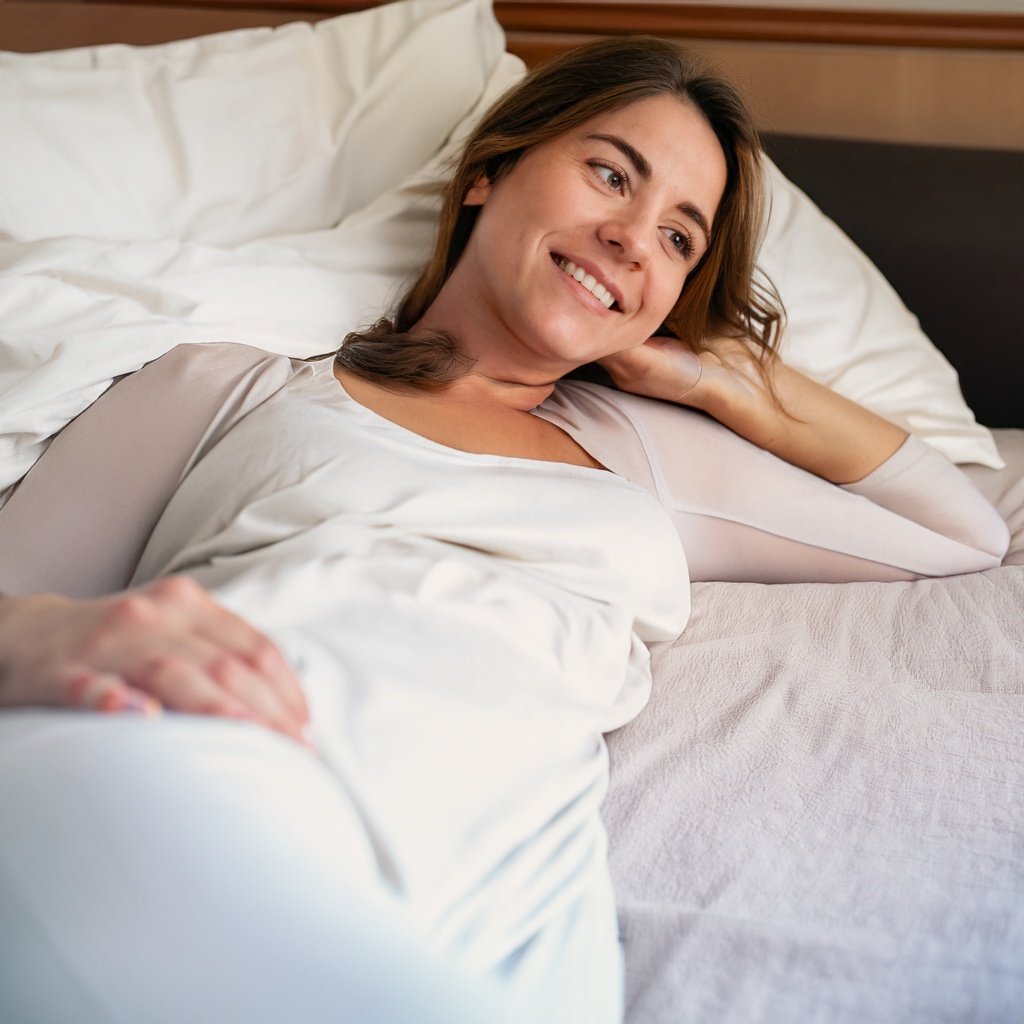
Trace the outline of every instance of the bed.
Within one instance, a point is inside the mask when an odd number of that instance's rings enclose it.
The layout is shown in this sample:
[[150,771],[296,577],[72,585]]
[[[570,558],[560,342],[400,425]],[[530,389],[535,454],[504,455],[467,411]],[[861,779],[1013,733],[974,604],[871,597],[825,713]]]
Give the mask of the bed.
[[[626,963],[626,1019],[632,1024],[693,1021],[1011,1021],[1024,1016],[1024,412],[1018,295],[1024,154],[804,138],[770,135],[772,215],[760,262],[788,306],[783,355],[800,368],[901,423],[956,462],[1006,519],[1012,538],[1003,566],[979,573],[902,583],[693,585],[691,621],[679,640],[656,649],[654,698],[637,720],[608,736],[612,782],[603,808]],[[425,254],[445,163],[480,110],[524,72],[486,2],[422,0],[335,16],[290,10],[172,9],[0,1],[0,186],[0,492],[6,497],[60,429],[116,379],[183,343],[235,340],[297,357],[331,350],[345,331],[385,307]],[[953,288],[933,210],[954,177],[968,238]],[[913,301],[910,313],[886,279]]]

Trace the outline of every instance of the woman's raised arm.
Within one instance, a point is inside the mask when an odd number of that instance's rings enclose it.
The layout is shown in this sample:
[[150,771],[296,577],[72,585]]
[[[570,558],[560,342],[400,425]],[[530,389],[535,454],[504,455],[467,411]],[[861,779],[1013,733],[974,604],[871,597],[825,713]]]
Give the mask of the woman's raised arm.
[[840,485],[860,481],[884,462],[906,441],[906,432],[876,414],[787,366],[777,357],[758,358],[756,346],[739,338],[712,338],[698,355],[682,341],[655,337],[641,347],[601,360],[617,386],[625,391],[675,402],[702,410],[754,444],[803,469]]

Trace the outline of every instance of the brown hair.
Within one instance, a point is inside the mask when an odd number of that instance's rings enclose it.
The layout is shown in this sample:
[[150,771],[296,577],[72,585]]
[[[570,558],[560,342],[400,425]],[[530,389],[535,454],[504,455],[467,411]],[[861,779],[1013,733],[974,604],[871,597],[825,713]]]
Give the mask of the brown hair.
[[353,374],[391,388],[443,388],[468,371],[473,362],[460,352],[454,339],[439,330],[408,333],[433,302],[464,251],[480,208],[463,204],[468,191],[482,177],[497,183],[528,148],[553,140],[598,115],[650,97],[669,93],[699,109],[714,131],[726,158],[727,178],[708,249],[688,280],[660,332],[680,338],[699,350],[708,333],[724,333],[749,337],[770,352],[781,324],[781,306],[772,288],[755,281],[754,263],[763,225],[764,205],[760,174],[760,145],[753,122],[736,89],[712,69],[704,59],[655,37],[604,39],[566,52],[538,67],[490,108],[468,139],[445,191],[435,246],[427,266],[405,294],[393,319],[383,318],[367,330],[347,335],[336,357]]

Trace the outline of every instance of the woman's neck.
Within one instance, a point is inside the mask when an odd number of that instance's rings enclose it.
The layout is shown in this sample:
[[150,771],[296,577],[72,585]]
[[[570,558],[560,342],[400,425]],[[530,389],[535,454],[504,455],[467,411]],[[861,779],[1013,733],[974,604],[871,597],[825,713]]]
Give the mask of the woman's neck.
[[529,411],[543,403],[550,395],[554,388],[554,383],[532,384],[506,380],[489,376],[475,367],[470,372],[453,383],[446,391],[451,398],[491,405],[499,405],[510,409]]
[[553,363],[547,365],[521,343],[513,331],[480,302],[467,296],[457,269],[411,331],[425,330],[442,332],[454,341],[462,354],[473,361],[471,370],[445,390],[450,396],[488,403],[498,403],[509,408],[529,411],[542,403],[553,391],[555,384],[571,367]]

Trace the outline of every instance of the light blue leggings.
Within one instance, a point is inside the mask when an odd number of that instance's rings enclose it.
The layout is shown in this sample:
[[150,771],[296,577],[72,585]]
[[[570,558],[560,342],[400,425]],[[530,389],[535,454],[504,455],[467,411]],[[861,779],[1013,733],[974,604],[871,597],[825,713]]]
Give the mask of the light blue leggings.
[[379,882],[361,829],[348,827],[355,812],[327,771],[304,749],[265,730],[221,721],[166,715],[161,721],[55,712],[6,712],[0,716],[0,1019],[6,1024],[182,1024],[186,1022],[340,1024],[510,1022],[499,995],[427,953]]

